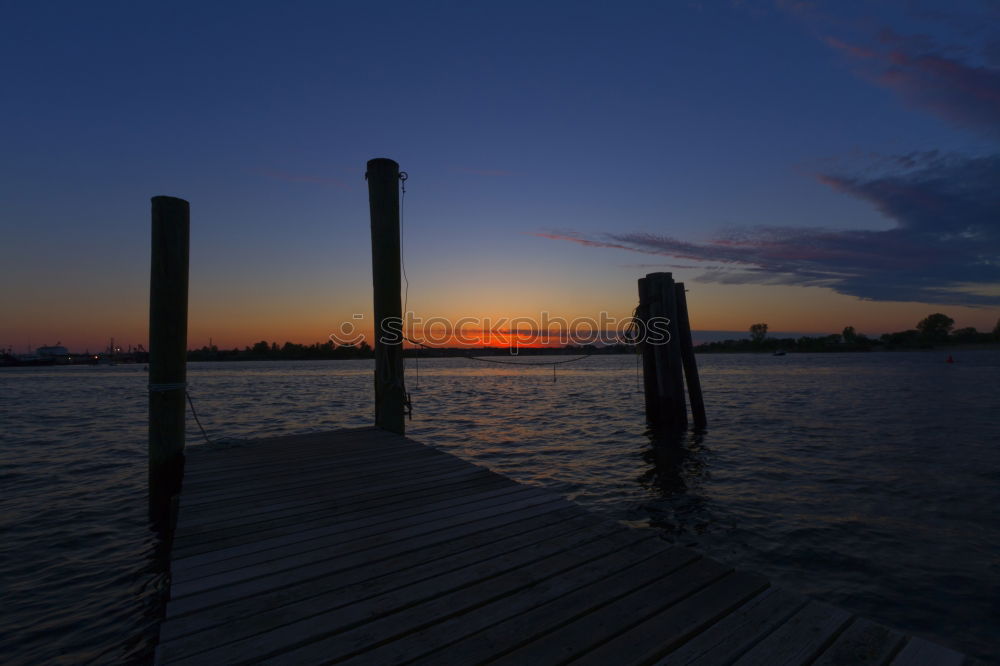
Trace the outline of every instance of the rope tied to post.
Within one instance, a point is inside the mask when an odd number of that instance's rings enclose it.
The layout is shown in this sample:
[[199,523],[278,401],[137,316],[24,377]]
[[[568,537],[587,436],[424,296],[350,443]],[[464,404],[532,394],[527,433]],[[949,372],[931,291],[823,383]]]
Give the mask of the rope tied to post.
[[159,393],[177,390],[183,390],[185,397],[197,424],[207,444],[212,443],[205,430],[195,409],[191,395],[187,390],[187,382],[175,382],[173,383],[148,383],[148,391],[151,393]]
[[187,384],[184,382],[178,382],[176,383],[149,383],[148,388],[149,392],[163,392],[175,390],[186,390]]

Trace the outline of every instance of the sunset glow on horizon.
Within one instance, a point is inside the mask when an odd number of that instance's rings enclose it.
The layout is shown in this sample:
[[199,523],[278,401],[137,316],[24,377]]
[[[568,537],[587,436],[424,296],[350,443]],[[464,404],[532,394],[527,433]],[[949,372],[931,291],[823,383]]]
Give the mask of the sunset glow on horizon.
[[701,331],[746,336],[750,324],[766,321],[772,334],[831,334],[850,326],[869,336],[910,329],[931,312],[944,312],[962,326],[990,332],[1000,317],[1000,63],[997,9],[976,2],[849,5],[834,2],[798,3],[680,3],[611,7],[603,3],[395,6],[390,10],[336,3],[222,6],[77,5],[11,7],[0,33],[9,100],[0,110],[4,128],[0,346],[19,352],[57,341],[75,351],[148,344],[150,197],[166,193],[192,204],[188,347],[244,348],[258,342],[324,343],[348,321],[371,339],[371,258],[365,162],[390,156],[408,173],[402,223],[406,308],[424,320],[563,318],[629,317],[636,304],[636,280],[649,272],[668,271],[685,284],[696,343]]

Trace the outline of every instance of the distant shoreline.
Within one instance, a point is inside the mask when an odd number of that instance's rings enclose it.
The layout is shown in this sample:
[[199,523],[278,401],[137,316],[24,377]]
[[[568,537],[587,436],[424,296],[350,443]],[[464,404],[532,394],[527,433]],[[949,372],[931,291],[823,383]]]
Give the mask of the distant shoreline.
[[[772,355],[777,351],[783,351],[787,354],[828,353],[836,354],[853,353],[949,352],[1000,350],[1000,341],[992,343],[959,343],[930,346],[897,347],[877,344],[866,347],[854,347],[844,344],[815,348],[797,349],[787,343],[795,340],[765,340],[759,347],[746,340],[709,343],[695,346],[694,350],[698,355],[739,354]],[[404,357],[417,359],[486,357],[561,357],[636,354],[634,347],[618,345],[611,347],[520,348],[512,355],[508,347],[497,347],[466,349],[458,348],[428,349],[404,348]],[[332,355],[264,355],[235,350],[188,350],[187,362],[231,362],[365,360],[375,358],[370,348],[365,350],[357,349],[336,349]],[[4,362],[0,367],[46,367],[71,365],[148,365],[147,361],[120,360],[114,364],[100,363],[89,359],[85,361],[34,363]]]

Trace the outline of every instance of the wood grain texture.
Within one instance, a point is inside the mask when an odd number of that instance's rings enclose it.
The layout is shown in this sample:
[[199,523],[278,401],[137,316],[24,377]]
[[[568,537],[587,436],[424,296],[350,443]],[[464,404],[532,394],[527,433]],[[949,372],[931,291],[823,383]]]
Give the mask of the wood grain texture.
[[544,489],[530,487],[395,434],[366,428],[268,439],[193,451],[187,462],[192,496],[182,495],[175,543],[171,556],[171,596],[161,628],[156,660],[160,664],[349,662],[358,664],[589,663],[729,664],[882,663],[894,656],[897,664],[956,663],[957,653],[900,633],[786,591],[770,589],[762,577],[738,571],[688,549],[670,546],[652,530],[629,528],[585,510]]

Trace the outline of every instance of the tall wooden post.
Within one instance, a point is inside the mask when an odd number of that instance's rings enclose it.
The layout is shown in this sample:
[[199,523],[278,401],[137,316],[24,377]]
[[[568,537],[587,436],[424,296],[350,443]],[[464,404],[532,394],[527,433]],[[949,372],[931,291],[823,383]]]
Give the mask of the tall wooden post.
[[164,196],[152,197],[152,226],[149,335],[149,467],[150,515],[155,523],[169,518],[172,498],[179,492],[183,471],[185,435],[187,319],[189,252],[189,203],[182,199]]
[[[668,352],[669,341],[663,340],[651,344],[655,363],[655,387],[656,393],[653,423],[658,426],[672,429],[674,418],[674,385],[671,379]],[[647,276],[651,297],[649,307],[651,326],[657,325],[660,333],[664,328],[661,323],[668,317],[662,296],[663,292],[663,285],[662,274],[651,274]]]
[[686,379],[694,424],[696,428],[702,429],[707,427],[707,420],[700,381],[695,358],[687,306],[685,289],[683,283],[676,283],[674,287],[676,291],[676,305],[680,347]]
[[687,427],[687,415],[680,343],[680,336],[674,284],[671,273],[663,273],[661,279],[664,316],[669,320],[668,328],[670,333],[670,339],[665,348],[667,360],[667,380],[670,384],[671,403],[669,407],[673,414],[671,421],[673,426],[679,429]]
[[405,393],[403,380],[402,313],[400,294],[399,164],[385,157],[368,160],[366,175],[369,191],[371,226],[373,288],[374,298],[375,404],[375,426],[404,435],[404,415]]
[[651,422],[656,421],[658,394],[656,371],[656,362],[654,348],[644,339],[648,334],[651,295],[650,282],[647,278],[639,278],[638,285],[639,305],[636,312],[640,335],[644,336],[639,342],[639,347],[642,357],[643,382],[646,418]]

